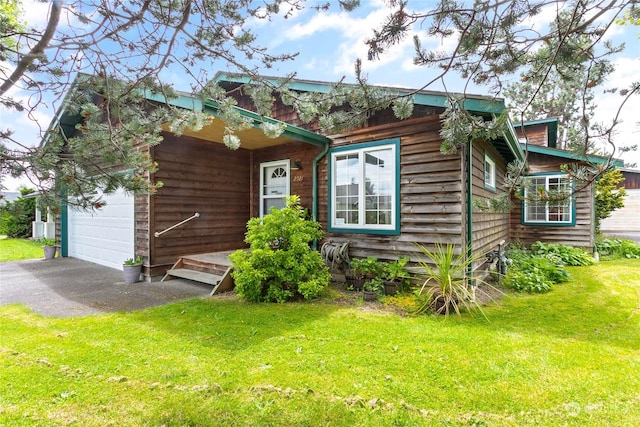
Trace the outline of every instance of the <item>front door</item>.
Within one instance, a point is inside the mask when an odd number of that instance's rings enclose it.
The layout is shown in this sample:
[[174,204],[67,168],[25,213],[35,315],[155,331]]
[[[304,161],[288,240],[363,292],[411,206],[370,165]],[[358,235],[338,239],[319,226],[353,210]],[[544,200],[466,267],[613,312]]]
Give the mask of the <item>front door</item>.
[[261,165],[261,180],[260,215],[261,217],[269,213],[272,206],[279,209],[285,206],[285,197],[290,195],[289,159],[263,163]]

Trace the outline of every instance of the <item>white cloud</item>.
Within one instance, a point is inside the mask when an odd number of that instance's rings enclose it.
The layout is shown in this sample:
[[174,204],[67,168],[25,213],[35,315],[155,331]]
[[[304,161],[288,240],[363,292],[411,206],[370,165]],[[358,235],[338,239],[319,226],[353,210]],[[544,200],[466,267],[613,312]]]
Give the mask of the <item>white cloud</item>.
[[33,27],[41,29],[46,27],[49,17],[50,2],[43,2],[35,0],[23,0],[23,19],[29,27]]

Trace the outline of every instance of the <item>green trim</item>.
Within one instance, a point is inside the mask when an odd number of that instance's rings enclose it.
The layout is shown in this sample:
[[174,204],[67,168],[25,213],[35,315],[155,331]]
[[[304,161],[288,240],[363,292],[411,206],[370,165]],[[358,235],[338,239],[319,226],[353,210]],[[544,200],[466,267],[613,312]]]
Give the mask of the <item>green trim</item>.
[[[605,164],[609,161],[609,157],[591,155],[585,156],[577,155],[568,151],[528,144],[526,149],[532,153],[547,155],[562,158],[579,161],[584,161],[597,164]],[[611,159],[611,165],[617,167],[624,167],[624,161],[617,159]],[[524,144],[521,145],[524,150]]]
[[[400,235],[400,138],[389,138],[391,139],[378,140],[369,142],[337,147],[330,149],[330,157],[328,163],[328,195],[327,212],[328,216],[327,221],[327,227],[328,231],[336,233],[371,234],[376,235]],[[394,213],[393,211],[395,225],[393,229],[371,229],[366,225],[359,227],[336,227],[332,225],[333,203],[333,154],[348,151],[360,151],[372,147],[391,146],[395,146],[395,172],[395,192]]]
[[[492,191],[496,193],[497,175],[497,171],[496,162],[494,158],[486,150],[484,153],[484,163],[483,168],[484,172],[484,176],[483,180],[484,184],[484,188]],[[493,185],[488,183],[486,179],[487,171],[486,164],[487,166],[487,158],[493,165],[493,169],[492,173],[493,177]]]
[[147,100],[154,101],[172,106],[190,110],[194,110],[202,111],[204,107],[202,100],[185,94],[180,94],[174,98],[167,98],[164,94],[157,92],[153,92],[149,90],[144,90],[144,96]]
[[[261,116],[254,112],[238,107],[234,107],[243,117],[251,119],[254,127],[258,127],[263,123],[267,123],[277,125],[285,125],[285,129],[283,135],[288,138],[322,147],[329,143],[330,139],[322,135],[286,123],[272,118]],[[202,111],[210,114],[219,117],[220,108],[217,102],[213,100],[207,100],[203,102],[199,99],[186,95],[180,95],[175,98],[168,98],[160,93],[153,93],[149,91],[145,91],[145,97],[149,100],[168,104],[177,107],[185,109]]]
[[[253,120],[253,126],[258,127],[263,123],[267,123],[277,125],[285,125],[285,129],[283,135],[289,138],[303,142],[323,147],[331,141],[330,139],[325,136],[286,123],[278,120],[263,116],[251,111],[238,107],[234,107],[242,116]],[[204,112],[210,112],[217,116],[220,110],[216,101],[212,100],[207,100],[204,104]]]
[[520,144],[517,136],[515,132],[514,126],[510,119],[507,119],[507,125],[506,129],[503,133],[504,140],[505,140],[510,150],[518,161],[525,162],[525,154]]
[[[467,147],[468,152],[467,155],[467,163],[466,167],[467,171],[467,190],[466,188],[467,196],[467,239],[466,243],[468,260],[473,260],[473,211],[472,206],[473,200],[473,196],[472,192],[473,188],[473,142],[470,138]],[[468,265],[467,278],[470,282],[473,275],[473,263],[469,262]],[[468,283],[473,287],[475,283]]]
[[66,201],[65,193],[63,190],[62,199],[63,201],[60,214],[61,240],[61,257],[68,257],[69,247],[68,223],[69,219],[68,214],[68,205]]
[[[521,205],[521,225],[525,226],[544,227],[575,227],[576,223],[576,201],[575,194],[572,194],[571,199],[571,222],[548,222],[526,221],[526,193],[523,188],[523,196],[525,196],[525,200],[522,200]],[[568,177],[567,173],[557,172],[546,172],[544,173],[538,173],[527,175],[526,174],[525,179],[529,177]],[[575,181],[570,178],[573,191],[575,191]]]
[[[267,82],[275,87],[281,86],[285,82],[287,89],[304,92],[329,93],[335,85],[334,83],[270,77],[263,77],[262,80]],[[437,107],[446,108],[448,97],[445,93],[421,91],[417,91],[409,89],[372,85],[378,88],[395,92],[401,95],[405,95],[412,94],[413,104]],[[492,114],[501,114],[505,109],[505,103],[501,100],[487,97],[475,96],[473,97],[464,97],[464,106],[468,111]],[[248,84],[256,82],[250,76],[238,74],[228,74],[219,72],[214,78],[215,83],[227,82],[231,83]],[[357,85],[344,83],[344,86],[351,87],[357,87]]]

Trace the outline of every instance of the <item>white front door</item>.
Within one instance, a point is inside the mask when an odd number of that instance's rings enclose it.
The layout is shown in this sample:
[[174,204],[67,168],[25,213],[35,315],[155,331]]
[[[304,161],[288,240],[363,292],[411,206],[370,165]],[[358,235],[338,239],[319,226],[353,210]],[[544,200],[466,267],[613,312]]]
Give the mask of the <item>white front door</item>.
[[260,215],[262,217],[270,212],[271,206],[279,209],[285,206],[285,197],[290,195],[289,159],[264,163],[261,164],[261,176]]

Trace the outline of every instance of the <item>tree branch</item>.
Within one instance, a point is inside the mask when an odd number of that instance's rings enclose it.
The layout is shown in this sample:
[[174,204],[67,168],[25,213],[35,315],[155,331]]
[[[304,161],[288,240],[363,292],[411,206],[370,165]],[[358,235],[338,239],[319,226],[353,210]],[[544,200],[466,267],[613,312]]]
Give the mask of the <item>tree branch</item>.
[[0,87],[0,96],[3,95],[20,80],[30,65],[34,62],[36,58],[43,54],[45,49],[52,39],[56,31],[60,19],[63,2],[62,0],[54,0],[52,3],[50,18],[44,33],[36,45],[21,59],[19,61],[13,73]]

